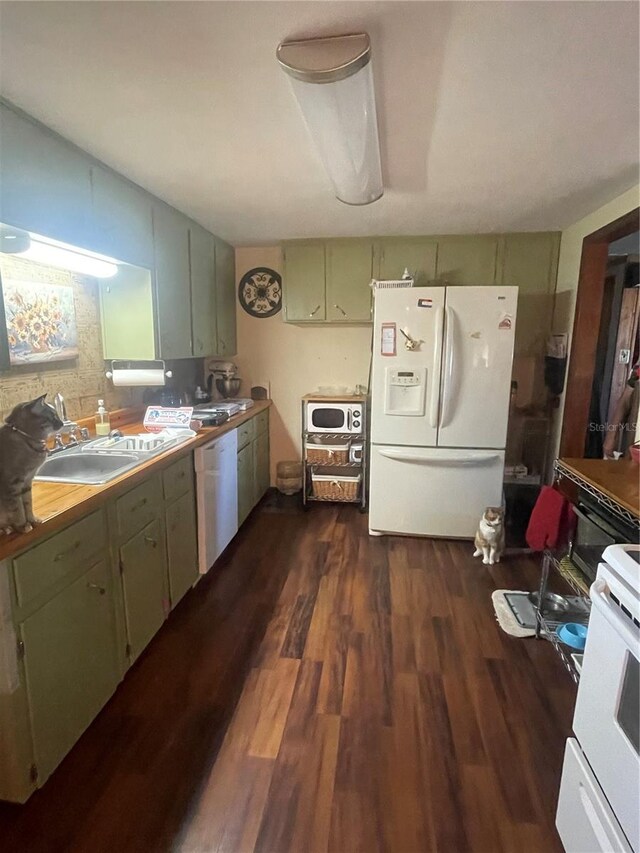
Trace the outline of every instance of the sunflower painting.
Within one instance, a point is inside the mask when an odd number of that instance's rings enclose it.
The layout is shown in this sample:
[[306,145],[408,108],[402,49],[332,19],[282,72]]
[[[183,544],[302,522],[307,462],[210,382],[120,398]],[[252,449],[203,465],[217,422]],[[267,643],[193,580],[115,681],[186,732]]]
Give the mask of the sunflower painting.
[[10,361],[11,365],[29,364],[72,359],[78,357],[77,333],[73,289],[69,286],[45,284],[3,278],[2,289],[5,309]]

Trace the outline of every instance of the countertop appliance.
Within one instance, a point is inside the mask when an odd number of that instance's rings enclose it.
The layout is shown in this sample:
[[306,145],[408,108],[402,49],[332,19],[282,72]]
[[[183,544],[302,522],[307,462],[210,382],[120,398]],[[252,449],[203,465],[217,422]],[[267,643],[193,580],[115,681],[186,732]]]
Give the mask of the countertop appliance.
[[237,402],[231,401],[216,401],[209,403],[194,407],[194,410],[199,417],[200,414],[215,413],[226,413],[229,418],[241,411],[241,407]]
[[215,439],[195,450],[194,458],[196,475],[199,571],[203,575],[209,570],[235,535],[238,529],[237,490],[237,430],[232,430],[219,438]]
[[352,434],[356,435],[362,432],[364,401],[351,402],[327,400],[321,401],[306,400],[305,423],[307,433],[329,433]]
[[575,737],[567,740],[556,820],[556,824],[567,853],[583,853],[589,851],[640,853],[640,545],[615,544],[606,548],[590,591],[592,606],[573,723]]
[[518,287],[509,286],[396,287],[392,289],[375,288],[371,407],[370,534],[395,533],[448,537],[474,537],[480,516],[487,505],[501,505]]

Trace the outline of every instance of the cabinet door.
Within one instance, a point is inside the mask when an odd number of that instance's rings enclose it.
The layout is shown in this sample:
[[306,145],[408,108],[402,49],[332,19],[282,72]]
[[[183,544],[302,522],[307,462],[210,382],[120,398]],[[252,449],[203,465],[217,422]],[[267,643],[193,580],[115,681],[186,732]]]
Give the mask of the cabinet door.
[[91,173],[93,234],[91,248],[120,260],[152,269],[154,263],[152,209],[151,197],[119,176],[99,166],[92,166]]
[[283,252],[283,296],[285,315],[285,320],[289,322],[310,322],[326,320],[325,293],[325,246],[323,242],[285,244]]
[[504,238],[503,258],[499,275],[501,283],[518,286],[518,316],[515,339],[515,354],[540,357],[544,354],[546,341],[550,332],[553,309],[553,298],[556,280],[560,237],[560,232],[507,233]]
[[2,189],[0,195],[0,221],[81,247],[86,247],[90,230],[89,226],[91,211],[90,162],[82,153],[43,127],[16,113],[4,105],[0,105],[0,137],[2,180]]
[[249,514],[255,503],[255,488],[253,454],[253,441],[237,453],[238,507],[238,525],[241,525]]
[[401,278],[406,268],[414,277],[416,286],[425,286],[433,283],[436,275],[437,242],[435,238],[388,238],[380,242],[379,249],[379,273],[377,277],[382,280],[397,280]]
[[120,265],[118,274],[114,278],[99,280],[103,354],[105,359],[144,360],[152,360],[156,358],[156,350],[152,273],[148,270],[136,266]]
[[159,520],[155,520],[120,548],[120,560],[130,661],[133,662],[145,648],[162,624],[168,611],[167,568],[164,531]]
[[156,205],[153,215],[156,279],[159,351],[161,357],[167,359],[186,358],[192,356],[189,253],[188,220],[178,212],[164,205]]
[[268,489],[270,484],[269,453],[269,437],[267,432],[263,432],[253,441],[253,456],[254,478],[255,500],[256,503],[260,500]]
[[370,285],[373,269],[373,244],[371,240],[357,241],[348,241],[333,240],[327,242],[325,247],[326,259],[326,318],[333,322],[372,322],[372,294]]
[[24,663],[39,784],[48,777],[91,722],[114,691],[119,680],[117,638],[114,608],[113,579],[108,563],[101,559],[86,573],[19,625],[24,648]]
[[452,236],[438,239],[437,262],[437,283],[455,285],[493,285],[496,280],[496,269],[499,240],[498,236]]
[[198,576],[197,532],[194,494],[190,491],[166,507],[166,530],[170,597],[172,608],[176,605],[187,591],[195,582]]
[[235,355],[237,351],[236,334],[236,317],[235,252],[232,246],[216,239],[215,256],[216,300],[217,354],[222,357],[229,357]]
[[217,351],[216,299],[215,237],[202,228],[194,224],[189,231],[190,244],[191,307],[193,340],[193,356],[214,355]]

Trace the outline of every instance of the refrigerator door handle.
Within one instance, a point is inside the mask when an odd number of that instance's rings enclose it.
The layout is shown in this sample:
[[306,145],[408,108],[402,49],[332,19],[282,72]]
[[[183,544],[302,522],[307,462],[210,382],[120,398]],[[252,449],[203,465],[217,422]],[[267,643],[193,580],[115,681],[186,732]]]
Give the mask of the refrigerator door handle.
[[378,448],[379,455],[396,461],[414,463],[433,466],[476,467],[491,464],[501,458],[499,453],[476,453],[470,452],[462,456],[448,456],[441,453],[431,457],[413,453],[409,450],[401,449]]
[[437,428],[438,424],[438,416],[440,404],[440,380],[442,353],[443,336],[444,314],[442,307],[438,307],[436,311],[436,316],[435,320],[436,332],[434,338],[433,372],[431,384],[431,388],[429,418],[429,423],[432,428]]
[[446,426],[450,420],[456,365],[454,339],[454,314],[451,308],[447,306],[445,309],[445,323],[446,327],[445,338],[445,346],[444,367],[442,383],[442,397],[443,395],[440,424],[440,428]]

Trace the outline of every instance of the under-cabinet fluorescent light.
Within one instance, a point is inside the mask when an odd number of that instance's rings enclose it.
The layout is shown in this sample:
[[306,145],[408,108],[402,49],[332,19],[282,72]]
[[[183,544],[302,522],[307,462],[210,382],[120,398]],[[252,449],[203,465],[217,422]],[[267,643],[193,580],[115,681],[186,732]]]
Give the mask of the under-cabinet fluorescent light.
[[383,195],[383,188],[369,37],[365,34],[282,42],[277,49],[277,57],[284,71],[289,75],[292,88],[301,109],[304,120],[339,200],[351,205],[364,205],[375,201]]
[[16,256],[39,263],[98,278],[108,278],[114,276],[118,271],[118,264],[112,259],[85,252],[70,246],[32,235],[29,248],[21,252],[16,253]]

